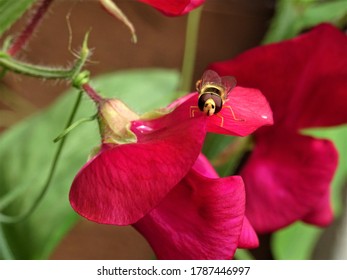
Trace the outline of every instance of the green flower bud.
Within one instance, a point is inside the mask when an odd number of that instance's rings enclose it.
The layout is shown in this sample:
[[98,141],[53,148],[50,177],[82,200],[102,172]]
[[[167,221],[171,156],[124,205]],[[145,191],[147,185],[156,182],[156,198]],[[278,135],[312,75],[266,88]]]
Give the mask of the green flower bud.
[[123,102],[117,99],[103,99],[99,104],[98,120],[99,122],[100,132],[103,144],[118,144],[133,143],[137,142],[137,138],[134,132],[131,131],[131,121],[139,119],[139,116],[125,105]]

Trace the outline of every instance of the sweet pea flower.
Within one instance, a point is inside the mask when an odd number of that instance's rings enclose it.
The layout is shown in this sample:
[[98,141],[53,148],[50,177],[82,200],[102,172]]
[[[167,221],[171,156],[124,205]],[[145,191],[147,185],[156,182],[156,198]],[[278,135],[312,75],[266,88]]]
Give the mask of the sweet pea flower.
[[106,224],[125,225],[132,224],[140,219],[165,197],[170,190],[187,174],[200,152],[205,135],[203,118],[189,119],[185,122],[174,126],[169,126],[164,129],[153,130],[150,126],[142,125],[140,121],[133,130],[130,129],[131,121],[139,117],[119,100],[105,100],[100,106],[99,113],[102,144],[100,151],[84,166],[74,179],[70,192],[70,201],[73,208],[83,216],[93,221]]
[[183,15],[200,6],[206,1],[204,0],[139,0],[137,1],[145,3],[151,6],[168,16],[178,16]]
[[[99,151],[87,162],[74,179],[70,192],[70,202],[74,210],[82,216],[94,222],[116,225],[134,225],[149,241],[160,258],[231,258],[237,246],[244,247],[255,247],[258,241],[249,223],[244,217],[244,198],[243,183],[241,177],[215,178],[206,162],[201,164],[202,159],[200,154],[207,131],[220,131],[234,135],[245,135],[251,133],[260,126],[272,123],[272,113],[266,100],[259,90],[236,87],[233,92],[237,97],[232,97],[234,111],[243,119],[242,123],[230,118],[230,112],[223,108],[220,115],[209,117],[198,111],[192,116],[191,109],[197,105],[198,94],[194,93],[181,98],[166,108],[140,116],[132,111],[120,101],[115,99],[97,99],[102,144]],[[171,248],[180,241],[182,246],[167,255],[159,250],[156,241],[164,243],[165,237],[159,238],[160,232],[164,234],[165,229],[171,234],[175,232],[179,239],[171,241]],[[203,248],[208,237],[213,237],[227,246],[225,250],[217,251],[217,242],[210,241],[208,248]],[[197,248],[194,252],[182,252],[184,248]],[[190,220],[183,219],[183,213],[189,213]],[[222,198],[228,199],[226,203],[221,203]],[[178,201],[181,209],[176,211]],[[157,228],[154,233],[150,228]],[[208,225],[213,228],[207,229]]]
[[256,231],[260,233],[272,232],[299,220],[318,226],[327,226],[333,218],[330,200],[330,184],[337,166],[338,154],[332,142],[303,135],[302,129],[339,125],[347,122],[346,108],[347,70],[347,36],[333,26],[326,24],[322,24],[311,31],[296,38],[279,43],[258,47],[248,51],[229,61],[215,63],[208,67],[223,75],[235,75],[240,86],[259,88],[266,97],[274,113],[274,125],[258,129],[254,135],[255,147],[240,173],[245,182],[247,199],[246,214]]
[[[222,109],[221,115],[208,117],[200,112],[196,112],[193,118],[190,111],[197,104],[198,94],[194,93],[181,98],[163,110],[145,115],[141,118],[120,101],[115,99],[102,99],[98,102],[100,127],[102,138],[102,144],[100,150],[81,170],[74,179],[70,193],[70,200],[74,209],[83,216],[96,222],[120,225],[133,224],[155,207],[168,193],[189,171],[198,157],[207,131],[213,132],[220,131],[234,135],[246,135],[251,133],[260,126],[272,123],[272,114],[267,102],[259,90],[236,87],[228,102],[232,101],[235,114],[245,121],[240,122],[233,120],[228,109]],[[221,118],[224,118],[223,127],[221,127]]]

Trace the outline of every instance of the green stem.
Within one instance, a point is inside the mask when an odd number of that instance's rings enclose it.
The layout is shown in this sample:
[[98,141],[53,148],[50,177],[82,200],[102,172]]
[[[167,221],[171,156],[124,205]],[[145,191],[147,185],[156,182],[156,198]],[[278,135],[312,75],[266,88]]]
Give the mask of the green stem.
[[96,114],[90,117],[83,118],[77,121],[64,130],[62,133],[53,140],[55,143],[63,139],[69,133],[74,129],[80,125],[86,122],[88,122],[92,121],[96,119],[98,115]]
[[202,6],[189,13],[188,18],[186,33],[185,41],[185,45],[181,75],[181,84],[178,92],[182,92],[186,93],[190,91],[191,89],[192,82],[195,64],[196,55],[198,40],[200,20],[202,11]]
[[33,15],[24,29],[21,33],[14,41],[10,48],[8,49],[8,53],[12,56],[13,56],[22,49],[31,37],[34,31],[42,20],[43,18],[53,1],[54,0],[42,0],[38,5]]
[[33,65],[18,61],[9,56],[4,56],[0,55],[0,65],[5,68],[13,72],[30,76],[48,79],[67,79],[73,75],[74,71],[74,67],[70,69],[64,70],[66,69],[54,69],[42,66]]
[[90,51],[87,46],[88,32],[84,39],[84,41],[80,53],[80,55],[74,64],[70,69],[56,69],[48,67],[34,65],[16,60],[5,52],[0,52],[0,66],[7,70],[17,73],[29,76],[42,78],[47,79],[74,79],[78,74],[81,70],[88,58]]
[[[0,222],[7,223],[16,223],[21,221],[28,217],[35,210],[46,193],[49,187],[55,173],[56,167],[61,155],[62,150],[66,141],[66,136],[60,142],[54,157],[48,176],[43,188],[40,194],[35,200],[29,209],[25,212],[16,216],[9,216],[4,214],[0,214]],[[83,93],[84,92],[80,91],[77,98],[69,118],[66,124],[65,129],[71,126],[72,123],[77,111],[81,101]]]

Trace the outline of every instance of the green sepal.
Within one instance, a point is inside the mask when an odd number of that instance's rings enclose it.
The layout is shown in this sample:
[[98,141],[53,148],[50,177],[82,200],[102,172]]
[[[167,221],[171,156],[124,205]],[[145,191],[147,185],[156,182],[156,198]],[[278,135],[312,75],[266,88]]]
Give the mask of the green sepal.
[[137,138],[135,133],[131,131],[131,121],[136,120],[140,117],[123,103],[123,102],[117,99],[104,99],[99,106],[98,113],[98,117],[100,132],[103,144],[118,144],[135,143],[137,142]]

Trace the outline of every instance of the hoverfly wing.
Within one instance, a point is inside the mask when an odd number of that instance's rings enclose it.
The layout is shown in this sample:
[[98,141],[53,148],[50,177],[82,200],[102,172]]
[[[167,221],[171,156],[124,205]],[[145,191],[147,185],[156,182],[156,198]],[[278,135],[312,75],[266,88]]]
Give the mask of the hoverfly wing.
[[227,97],[231,90],[235,87],[237,82],[235,77],[231,76],[225,76],[221,78],[221,85],[224,87],[226,96]]
[[221,78],[215,71],[211,70],[206,70],[203,74],[201,80],[201,87],[202,87],[207,84],[210,84],[221,85]]

